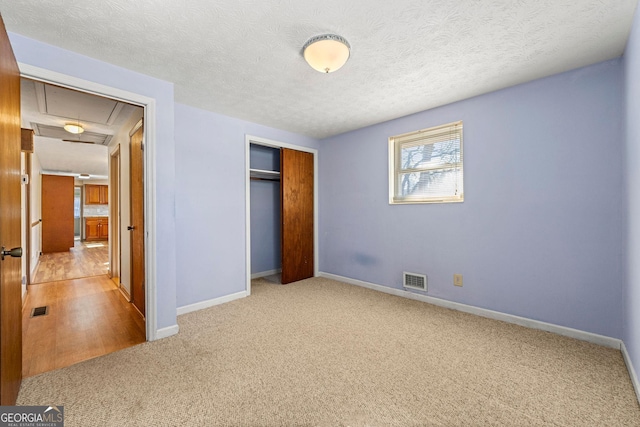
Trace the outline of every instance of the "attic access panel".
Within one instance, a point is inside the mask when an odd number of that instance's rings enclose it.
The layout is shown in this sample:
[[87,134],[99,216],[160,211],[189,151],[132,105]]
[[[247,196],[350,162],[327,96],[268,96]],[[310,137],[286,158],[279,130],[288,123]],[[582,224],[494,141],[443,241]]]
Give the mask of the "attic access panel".
[[41,113],[70,119],[75,119],[82,122],[91,122],[99,124],[113,125],[119,114],[125,104],[115,100],[53,85],[46,85],[40,82],[34,82],[38,108]]

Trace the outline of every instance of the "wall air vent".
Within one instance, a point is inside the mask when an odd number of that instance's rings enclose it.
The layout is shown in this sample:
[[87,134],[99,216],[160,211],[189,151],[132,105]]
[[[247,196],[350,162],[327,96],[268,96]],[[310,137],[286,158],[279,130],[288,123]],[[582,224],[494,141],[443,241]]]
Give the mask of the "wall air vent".
[[403,287],[406,288],[418,290],[427,292],[427,276],[415,273],[403,272]]
[[41,307],[36,307],[32,309],[31,316],[29,317],[34,317],[43,316],[48,314],[48,306],[39,306]]

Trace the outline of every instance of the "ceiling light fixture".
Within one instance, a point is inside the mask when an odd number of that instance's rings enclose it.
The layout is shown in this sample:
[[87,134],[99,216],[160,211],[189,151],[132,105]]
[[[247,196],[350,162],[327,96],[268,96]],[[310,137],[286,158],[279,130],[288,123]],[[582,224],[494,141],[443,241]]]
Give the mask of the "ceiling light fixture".
[[77,178],[80,179],[89,179],[92,177],[88,174],[82,173],[80,174],[78,174]]
[[84,132],[84,128],[78,123],[79,124],[65,124],[64,127],[65,131],[66,131],[73,134],[80,134]]
[[346,39],[338,35],[330,34],[326,34],[313,37],[306,42],[303,48],[303,55],[308,64],[317,71],[324,73],[328,73],[333,72],[339,69],[346,63],[350,56],[350,46]]

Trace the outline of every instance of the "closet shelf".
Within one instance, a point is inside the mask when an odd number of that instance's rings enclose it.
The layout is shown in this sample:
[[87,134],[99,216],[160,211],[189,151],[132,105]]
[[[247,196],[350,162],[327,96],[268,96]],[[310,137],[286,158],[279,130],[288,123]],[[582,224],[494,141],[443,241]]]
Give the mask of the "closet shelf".
[[274,171],[255,169],[250,169],[250,178],[260,179],[275,180],[279,180],[280,178],[280,172],[278,171]]

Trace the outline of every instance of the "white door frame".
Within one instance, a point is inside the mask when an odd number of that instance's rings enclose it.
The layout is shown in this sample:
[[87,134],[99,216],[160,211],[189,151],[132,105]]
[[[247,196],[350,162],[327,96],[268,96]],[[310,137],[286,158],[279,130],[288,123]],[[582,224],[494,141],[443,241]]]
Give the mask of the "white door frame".
[[311,153],[313,154],[314,162],[314,276],[318,276],[319,268],[318,220],[318,150],[312,148],[290,144],[250,135],[245,135],[245,215],[246,253],[246,294],[248,297],[251,293],[251,242],[250,199],[250,145],[253,144],[276,148],[286,148]]
[[146,314],[145,318],[146,328],[146,340],[151,341],[158,339],[157,322],[157,266],[156,239],[156,214],[155,207],[156,191],[154,178],[156,166],[156,100],[147,96],[119,89],[23,63],[17,63],[21,73],[21,77],[52,84],[87,93],[111,98],[140,106],[144,108],[145,135],[143,140],[145,145],[144,168],[144,211],[145,224],[148,224],[145,242],[145,272]]
[[[121,292],[123,291],[121,273],[121,227],[122,229],[120,210],[121,212],[121,152],[120,150],[121,144],[117,144],[113,150],[109,153],[109,177],[108,175],[109,186],[110,210],[111,216],[109,220],[110,237],[109,242],[109,254],[110,258],[109,269],[110,277],[113,280],[117,273],[118,283],[118,287]],[[114,169],[118,170],[116,174],[111,173]]]

